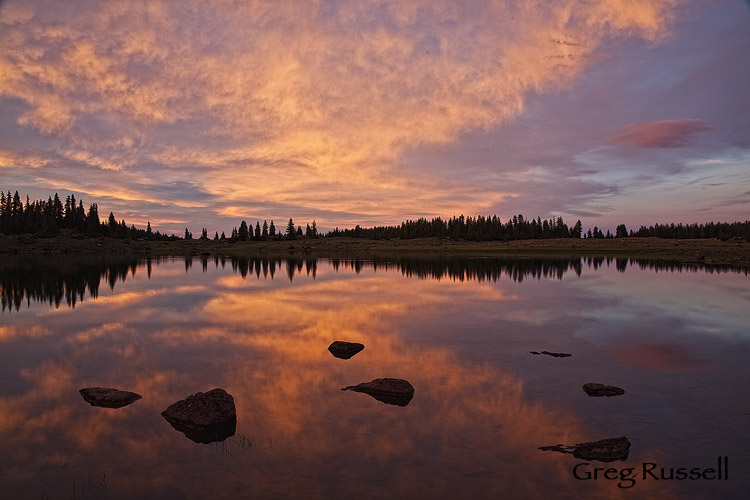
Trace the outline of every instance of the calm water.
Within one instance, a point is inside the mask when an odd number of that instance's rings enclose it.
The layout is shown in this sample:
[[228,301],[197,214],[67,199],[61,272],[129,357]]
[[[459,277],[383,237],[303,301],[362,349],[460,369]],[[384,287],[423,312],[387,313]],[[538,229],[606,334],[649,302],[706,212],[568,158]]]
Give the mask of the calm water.
[[[141,262],[65,260],[27,261],[4,258],[0,266],[2,309],[0,316],[0,498],[188,498],[745,498],[750,488],[750,277],[745,273],[657,267],[625,261],[445,260],[322,261],[209,259]],[[159,414],[170,404],[190,394],[220,386],[234,396],[238,415],[236,433],[224,441],[199,445],[171,427]],[[659,468],[716,468],[718,457],[729,457],[729,480],[658,480],[640,475],[630,488],[618,488],[620,470],[654,462]],[[584,462],[568,454],[538,450],[540,446],[577,443],[627,435],[633,446],[626,461]],[[382,377],[404,378],[415,387],[414,399],[405,407],[384,404],[362,393],[342,392],[340,388]],[[94,408],[83,401],[77,390],[90,386],[113,387],[142,393],[143,399],[121,409]],[[335,359],[326,349],[334,339],[362,342],[367,348],[349,360]],[[624,387],[626,395],[608,398],[588,398],[581,386],[589,381]],[[572,470],[580,463],[578,476],[592,475],[595,467],[615,468],[617,479],[577,480]],[[573,354],[566,359],[528,353],[541,350]]]

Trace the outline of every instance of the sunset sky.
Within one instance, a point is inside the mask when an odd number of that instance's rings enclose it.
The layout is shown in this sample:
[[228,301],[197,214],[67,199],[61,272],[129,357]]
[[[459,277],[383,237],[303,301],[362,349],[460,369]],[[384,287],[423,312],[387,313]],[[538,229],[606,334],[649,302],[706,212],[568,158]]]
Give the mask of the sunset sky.
[[100,1],[0,0],[0,188],[44,198],[56,192],[99,204],[102,217],[113,211],[118,219],[167,232],[229,231],[241,221],[274,220],[280,228],[290,216],[301,226],[315,219],[320,228],[384,225],[421,217],[488,214],[556,217],[613,230],[620,222],[632,228],[657,222],[745,221],[750,215],[750,5],[743,0],[411,0]]

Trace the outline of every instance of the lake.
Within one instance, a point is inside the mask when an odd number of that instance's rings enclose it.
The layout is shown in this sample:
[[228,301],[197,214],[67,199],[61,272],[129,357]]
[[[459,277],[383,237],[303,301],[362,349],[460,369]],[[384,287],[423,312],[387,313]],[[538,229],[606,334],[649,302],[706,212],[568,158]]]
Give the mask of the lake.
[[[750,486],[750,279],[746,271],[638,262],[626,259],[485,259],[384,257],[372,260],[234,259],[210,256],[143,260],[68,257],[39,260],[3,257],[0,266],[0,497],[49,499],[358,498],[745,498]],[[233,436],[207,444],[196,442],[174,428],[159,414],[177,400],[218,387],[233,395],[238,419]],[[623,436],[631,445],[626,458],[605,463],[539,447],[582,443]],[[382,377],[404,378],[414,386],[414,397],[404,406],[387,404],[365,394],[340,389]],[[88,405],[78,392],[83,387],[109,387],[138,392],[143,398],[118,410]],[[361,342],[366,348],[350,359],[337,359],[326,349],[335,340]],[[624,396],[590,397],[581,387],[586,383],[610,384],[625,389]],[[572,354],[559,358],[530,351]]]

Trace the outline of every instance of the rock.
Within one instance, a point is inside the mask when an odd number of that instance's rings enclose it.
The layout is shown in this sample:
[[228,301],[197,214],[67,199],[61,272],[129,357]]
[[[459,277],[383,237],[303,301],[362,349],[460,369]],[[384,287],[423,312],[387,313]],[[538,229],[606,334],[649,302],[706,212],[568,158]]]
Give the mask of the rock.
[[568,357],[572,356],[572,354],[543,351],[539,352],[535,351],[529,351],[531,354],[538,355],[542,354],[554,357]]
[[80,389],[79,392],[84,400],[92,406],[111,408],[120,408],[128,405],[143,397],[137,393],[110,388],[92,387]]
[[361,351],[366,347],[363,344],[359,343],[340,341],[333,341],[328,348],[328,349],[334,357],[342,359],[349,359]]
[[631,444],[627,437],[622,437],[605,439],[593,442],[589,442],[576,444],[573,453],[574,457],[585,460],[596,460],[605,462],[609,462],[617,460],[624,460],[627,458]]
[[583,385],[583,390],[591,397],[608,397],[621,395],[625,393],[623,389],[618,387],[606,385],[595,383],[588,383]]
[[626,460],[631,445],[627,437],[623,437],[603,439],[599,441],[580,443],[570,446],[559,444],[551,446],[547,446],[539,447],[540,450],[551,451],[556,451],[561,453],[572,454],[576,458],[584,460],[593,460],[605,462],[611,462],[617,460]]
[[186,399],[178,401],[169,406],[161,415],[176,429],[182,432],[189,438],[195,441],[204,443],[224,440],[234,434],[236,426],[236,410],[232,396],[222,389],[217,388],[207,392],[190,395]]
[[355,386],[350,386],[340,389],[343,391],[352,391],[364,393],[383,403],[400,406],[407,406],[413,397],[414,393],[414,387],[407,381],[402,379],[388,378],[379,378],[367,383],[362,383]]

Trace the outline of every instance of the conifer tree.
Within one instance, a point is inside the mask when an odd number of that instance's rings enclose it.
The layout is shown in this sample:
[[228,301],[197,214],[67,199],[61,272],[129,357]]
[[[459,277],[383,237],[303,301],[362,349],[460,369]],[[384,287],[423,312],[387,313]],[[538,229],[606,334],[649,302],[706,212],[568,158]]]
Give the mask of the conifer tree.
[[[53,200],[53,214],[55,221],[56,226],[60,227],[62,225],[64,217],[64,211],[63,206],[57,192],[55,194]],[[28,205],[28,196],[27,198],[27,207]]]
[[100,222],[98,214],[98,205],[94,202],[90,207],[85,219],[86,233],[89,236],[98,236],[100,233]]
[[113,212],[110,212],[108,219],[108,223],[107,225],[109,233],[109,236],[113,237],[116,236],[117,232],[117,223],[115,218]]
[[79,200],[79,204],[77,208],[75,213],[74,224],[76,229],[82,234],[86,234],[86,215],[82,200]]
[[575,238],[580,238],[582,233],[582,224],[580,220],[577,220],[576,224],[574,226],[571,231],[571,236]]
[[292,218],[290,218],[287,225],[286,230],[286,238],[289,239],[295,239],[296,235],[294,223]]
[[249,233],[248,226],[245,220],[242,220],[239,229],[238,234],[237,236],[239,241],[247,241],[249,236]]
[[271,220],[269,227],[269,237],[273,239],[276,235],[276,228],[275,228],[273,220]]

